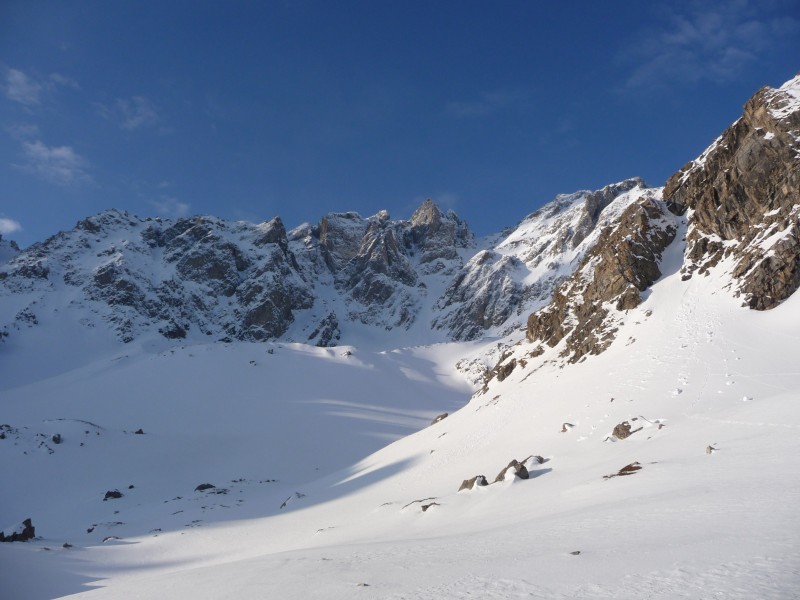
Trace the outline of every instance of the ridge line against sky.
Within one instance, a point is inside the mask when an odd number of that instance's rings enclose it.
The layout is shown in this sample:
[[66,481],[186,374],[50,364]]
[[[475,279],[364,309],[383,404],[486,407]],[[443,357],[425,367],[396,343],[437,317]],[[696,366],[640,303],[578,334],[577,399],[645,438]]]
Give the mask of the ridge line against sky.
[[280,214],[288,227],[315,221],[329,211],[356,210],[367,216],[387,208],[393,218],[406,218],[427,196],[458,212],[479,235],[511,225],[556,195],[639,176],[655,186],[697,155],[740,114],[743,103],[762,85],[779,86],[800,70],[800,11],[792,0],[712,2],[574,2],[562,7],[522,1],[494,4],[476,1],[398,2],[339,1],[107,3],[6,0],[0,10],[0,234],[26,246],[112,206],[143,216],[213,215],[259,222]]

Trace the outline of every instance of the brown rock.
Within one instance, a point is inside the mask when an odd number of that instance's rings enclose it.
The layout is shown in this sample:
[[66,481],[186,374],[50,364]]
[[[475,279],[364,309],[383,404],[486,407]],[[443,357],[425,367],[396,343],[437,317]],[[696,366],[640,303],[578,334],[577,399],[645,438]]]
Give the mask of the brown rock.
[[529,473],[526,467],[522,464],[516,460],[512,460],[497,476],[494,482],[505,481],[506,473],[510,468],[514,468],[516,477],[518,477],[521,479],[529,479]]
[[449,413],[446,412],[438,415],[432,420],[431,425],[433,425],[441,421],[449,416]]
[[21,524],[14,528],[13,532],[7,536],[0,530],[0,542],[9,542],[26,541],[35,538],[35,529],[30,518],[24,520]]
[[483,475],[478,475],[470,479],[464,480],[458,490],[458,492],[465,490],[470,490],[476,487],[480,487],[489,485],[486,479]]
[[584,257],[575,272],[557,288],[549,305],[528,317],[527,337],[530,342],[542,342],[552,347],[565,340],[565,347],[560,355],[575,363],[588,354],[598,354],[605,350],[615,338],[616,329],[605,305],[612,303],[619,312],[637,307],[641,301],[640,293],[649,288],[661,275],[658,265],[663,251],[675,238],[676,228],[669,217],[666,205],[658,200],[648,190],[643,190],[640,198],[625,209],[616,224],[605,228],[601,233],[596,244]]
[[682,214],[689,209],[693,211],[689,225],[684,278],[706,273],[724,258],[731,258],[735,261],[731,274],[738,282],[734,294],[744,296],[744,305],[759,310],[772,308],[793,293],[800,285],[800,166],[796,158],[800,149],[800,111],[786,111],[791,98],[786,91],[765,86],[745,104],[743,116],[730,127],[696,160],[689,163],[667,181],[663,196],[675,214]]

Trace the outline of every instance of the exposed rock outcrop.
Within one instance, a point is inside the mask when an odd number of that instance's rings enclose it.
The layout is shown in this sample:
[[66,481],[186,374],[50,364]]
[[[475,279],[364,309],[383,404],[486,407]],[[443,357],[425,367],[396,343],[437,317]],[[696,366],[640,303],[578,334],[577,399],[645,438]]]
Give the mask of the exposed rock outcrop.
[[431,421],[431,425],[435,425],[449,416],[449,413],[445,412],[438,415]]
[[453,211],[443,212],[432,200],[428,199],[413,213],[409,222],[410,226],[405,231],[405,239],[407,244],[415,246],[419,255],[420,271],[424,273],[451,272],[455,261],[459,261],[458,248],[468,248],[472,242],[472,236],[465,222],[460,219]]
[[627,421],[623,421],[623,422],[615,426],[612,433],[613,436],[620,440],[624,440],[642,429],[642,427],[633,430],[631,424]]
[[0,531],[0,542],[10,542],[27,541],[35,537],[35,528],[32,524],[32,520],[29,518],[16,526],[10,529],[9,533],[7,535],[4,531]]
[[526,467],[521,463],[515,459],[514,459],[498,474],[494,481],[496,482],[503,481],[508,477],[512,475],[520,479],[529,479],[529,473]]
[[502,325],[512,315],[522,299],[524,286],[520,281],[520,273],[525,269],[520,260],[512,256],[504,256],[488,250],[484,250],[475,255],[455,277],[437,303],[437,307],[445,311],[450,307],[456,307],[433,321],[433,327],[450,329],[454,338],[461,340],[469,340],[478,339],[489,328]]
[[639,178],[633,178],[592,191],[585,190],[561,195],[524,219],[514,228],[504,233],[491,248],[479,251],[456,275],[437,302],[436,307],[442,313],[432,321],[435,328],[446,328],[457,339],[467,340],[480,338],[488,330],[502,327],[501,334],[509,331],[508,324],[517,321],[515,317],[530,313],[549,301],[555,288],[570,275],[585,253],[596,243],[599,231],[613,222],[618,213],[618,206],[625,206],[648,186]]
[[735,293],[744,297],[745,305],[758,310],[773,308],[800,287],[800,74],[778,89],[763,87],[745,104],[743,116],[730,127],[697,159],[689,163],[667,181],[663,196],[675,213],[682,214],[689,210],[689,225],[684,278],[705,273],[723,260],[736,282]]
[[624,209],[615,223],[604,228],[594,246],[585,256],[574,273],[557,288],[549,305],[528,317],[527,336],[530,341],[541,341],[552,347],[565,340],[561,355],[571,362],[576,362],[588,354],[598,354],[607,348],[614,339],[616,330],[612,310],[622,311],[634,308],[641,302],[641,294],[661,276],[659,265],[662,253],[674,238],[677,230],[676,219],[668,212],[664,203],[659,200],[657,191],[643,191],[640,198]]
[[489,485],[484,475],[479,475],[463,481],[458,490],[458,492],[465,490],[471,490],[475,487],[483,487]]

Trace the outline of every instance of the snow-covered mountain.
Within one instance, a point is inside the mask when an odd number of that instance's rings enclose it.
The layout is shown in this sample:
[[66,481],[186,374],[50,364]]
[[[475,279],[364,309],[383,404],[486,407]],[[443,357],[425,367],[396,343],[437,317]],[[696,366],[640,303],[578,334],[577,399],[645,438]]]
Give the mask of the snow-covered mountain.
[[34,541],[0,545],[0,588],[12,598],[88,597],[338,598],[791,598],[800,584],[798,439],[800,378],[794,350],[800,335],[800,110],[800,76],[777,89],[763,88],[747,103],[742,117],[660,189],[636,179],[558,197],[505,232],[476,241],[462,220],[427,201],[407,220],[336,212],[287,232],[279,217],[259,225],[204,217],[167,221],[107,211],[22,252],[12,246],[0,263],[0,472],[0,532],[16,538],[35,528]]
[[174,220],[141,218],[113,209],[79,222],[72,231],[61,233],[14,256],[0,270],[1,329],[13,338],[47,318],[70,319],[91,328],[112,329],[122,341],[129,342],[144,334],[158,332],[166,339],[264,341],[277,339],[327,346],[353,342],[376,331],[407,330],[417,342],[474,339],[520,327],[526,314],[547,301],[554,287],[596,241],[598,227],[608,226],[622,207],[648,191],[641,180],[633,179],[592,192],[585,191],[560,197],[525,219],[512,231],[476,243],[466,224],[451,211],[445,214],[430,200],[423,203],[408,220],[391,220],[385,210],[367,219],[355,213],[330,213],[314,226],[305,224],[287,232],[279,216],[265,223],[227,222],[210,216]]

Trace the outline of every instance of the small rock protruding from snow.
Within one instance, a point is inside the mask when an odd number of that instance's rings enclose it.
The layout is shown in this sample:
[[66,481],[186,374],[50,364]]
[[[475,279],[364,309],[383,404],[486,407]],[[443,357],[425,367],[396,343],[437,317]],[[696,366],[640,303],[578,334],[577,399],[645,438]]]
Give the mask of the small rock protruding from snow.
[[529,473],[526,467],[521,463],[515,459],[514,459],[499,473],[495,479],[495,482],[504,481],[509,477],[514,476],[521,479],[529,479]]
[[642,468],[639,462],[634,462],[621,468],[617,473],[603,476],[604,479],[609,479],[620,476],[625,476],[633,474]]
[[545,458],[539,455],[532,455],[520,462],[530,471],[532,467],[536,465],[540,465],[546,462]]
[[445,412],[443,413],[438,415],[432,420],[431,425],[434,425],[439,422],[443,420],[449,416],[449,412]]
[[103,501],[107,501],[109,499],[118,499],[123,497],[123,495],[120,491],[115,489],[116,490],[110,490],[106,492],[104,496]]
[[641,427],[634,430],[631,429],[631,424],[627,421],[623,421],[623,422],[615,426],[612,435],[618,439],[623,440],[629,437],[634,433],[639,431],[643,428]]
[[565,433],[574,428],[575,426],[576,425],[566,422],[565,421],[562,425],[561,433]]
[[210,489],[215,489],[216,487],[215,485],[208,483],[202,483],[204,484],[199,484],[195,489],[194,491],[204,491]]
[[463,490],[471,490],[476,487],[481,487],[489,485],[484,475],[478,475],[471,478],[463,481],[461,485],[458,490],[459,493]]

